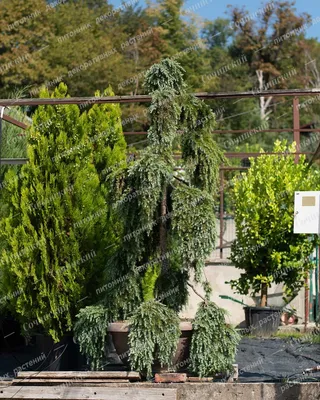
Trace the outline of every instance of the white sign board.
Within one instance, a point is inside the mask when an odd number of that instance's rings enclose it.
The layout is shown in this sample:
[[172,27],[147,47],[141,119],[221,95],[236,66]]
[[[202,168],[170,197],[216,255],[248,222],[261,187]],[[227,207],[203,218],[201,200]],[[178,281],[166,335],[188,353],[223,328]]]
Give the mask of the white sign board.
[[302,192],[295,192],[294,213],[294,233],[313,234],[320,234],[320,191],[304,191]]

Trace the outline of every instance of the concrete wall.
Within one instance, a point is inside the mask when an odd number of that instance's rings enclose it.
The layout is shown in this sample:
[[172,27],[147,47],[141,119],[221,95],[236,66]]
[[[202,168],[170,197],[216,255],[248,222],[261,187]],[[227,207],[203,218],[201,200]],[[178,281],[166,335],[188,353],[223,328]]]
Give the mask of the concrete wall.
[[[129,392],[135,388],[146,388],[150,389],[154,388],[171,389],[176,389],[176,399],[179,400],[319,400],[320,396],[320,383],[316,382],[304,383],[300,382],[294,383],[293,382],[287,383],[282,383],[172,383],[168,384],[152,383],[124,383],[106,384],[107,387],[114,387],[116,392],[117,388],[122,387],[128,388],[128,399],[139,398]],[[167,398],[164,392],[161,397],[165,400]],[[74,390],[76,388],[70,388],[70,391]],[[5,396],[0,394],[0,398]],[[15,398],[20,399],[17,395]],[[66,399],[66,396],[61,397]]]
[[183,384],[171,384],[170,387],[177,387],[177,400],[235,400],[293,400],[319,400],[320,392],[320,383],[299,383],[295,384],[291,383],[286,385],[285,383],[272,384],[260,383],[251,383],[247,384],[237,383],[228,383],[190,384],[187,383]]
[[[240,277],[241,271],[232,266],[228,260],[218,260],[209,260],[205,270],[205,274],[213,289],[212,300],[219,306],[224,308],[229,312],[228,321],[230,324],[243,326],[244,322],[244,313],[242,305],[230,300],[220,298],[219,295],[227,295],[243,302],[248,305],[254,305],[253,299],[248,296],[242,296],[234,293],[230,286],[224,282]],[[181,318],[193,318],[196,312],[198,304],[201,300],[190,287],[190,295],[188,304],[181,314]],[[268,304],[271,306],[282,306],[282,285],[274,285],[269,291],[269,295]],[[299,294],[290,304],[296,308],[299,319],[299,323],[303,323],[304,319],[304,289],[302,289]],[[201,286],[194,285],[201,295],[203,293]]]

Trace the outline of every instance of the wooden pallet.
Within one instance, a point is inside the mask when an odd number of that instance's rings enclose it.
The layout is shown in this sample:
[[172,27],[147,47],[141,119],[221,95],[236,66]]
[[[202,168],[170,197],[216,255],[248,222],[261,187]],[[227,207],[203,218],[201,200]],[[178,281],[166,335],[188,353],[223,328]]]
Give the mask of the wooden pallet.
[[238,381],[239,373],[238,368],[238,364],[233,364],[233,369],[232,373],[228,376],[221,374],[217,374],[216,376],[212,377],[206,377],[202,378],[198,377],[190,376],[187,377],[187,382],[195,383],[208,382],[213,382],[217,380],[218,379],[228,383],[230,383]]
[[95,384],[101,386],[108,383],[128,383],[142,380],[138,372],[130,371],[69,371],[62,372],[50,371],[30,372],[18,372],[16,379],[12,380],[12,385],[26,386],[37,385],[58,385],[69,386],[82,384],[85,385],[89,384],[93,385]]
[[27,399],[42,400],[127,400],[177,400],[177,389],[129,387],[74,387],[46,386],[11,386],[0,389],[0,400],[7,400],[11,399],[22,400]]

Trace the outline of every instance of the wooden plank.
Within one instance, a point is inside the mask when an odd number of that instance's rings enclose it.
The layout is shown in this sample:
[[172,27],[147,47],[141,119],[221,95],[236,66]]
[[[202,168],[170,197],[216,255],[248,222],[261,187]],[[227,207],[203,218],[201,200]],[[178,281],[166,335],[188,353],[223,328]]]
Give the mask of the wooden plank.
[[130,383],[129,379],[72,379],[74,378],[66,379],[33,379],[24,378],[20,379],[14,379],[12,382],[13,385],[21,385],[25,386],[25,385],[48,384],[67,384],[71,386],[72,384],[79,383],[85,384],[92,383],[96,384],[99,383]]
[[0,386],[6,386],[6,385],[10,386],[12,383],[13,379],[5,379],[7,380],[0,379]]
[[30,371],[26,372],[22,371],[18,373],[17,378],[40,379],[44,378],[60,379],[74,378],[87,379],[104,379],[102,378],[111,379],[121,379],[140,380],[140,373],[133,371],[58,371],[60,372],[52,371]]
[[196,377],[188,377],[187,380],[189,382],[197,383],[206,382],[214,382],[212,381],[216,378],[210,377],[202,377],[204,378]]
[[187,381],[192,383],[211,382],[215,381],[217,379],[222,379],[226,382],[234,382],[238,380],[239,373],[238,370],[238,364],[233,364],[233,370],[229,376],[225,374],[216,374],[215,376],[209,377],[204,377],[200,378],[200,377],[191,376],[187,377]]
[[0,399],[25,399],[58,400],[64,399],[69,400],[123,400],[128,399],[133,400],[177,400],[177,389],[151,388],[142,388],[120,387],[115,388],[111,387],[57,387],[51,386],[47,387],[37,386],[11,386],[0,389]]

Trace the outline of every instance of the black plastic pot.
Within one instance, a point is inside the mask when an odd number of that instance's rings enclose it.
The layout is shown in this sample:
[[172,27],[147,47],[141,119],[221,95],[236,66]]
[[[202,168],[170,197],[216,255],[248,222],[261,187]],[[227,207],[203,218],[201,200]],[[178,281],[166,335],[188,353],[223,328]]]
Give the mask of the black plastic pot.
[[55,344],[51,337],[44,335],[40,334],[36,334],[35,337],[36,351],[38,355],[45,355],[43,363],[41,365],[41,370],[52,371],[60,371],[77,370],[81,370],[84,362],[84,360],[80,353],[79,349],[79,345],[75,344],[72,336],[67,336],[63,337],[61,341]]
[[278,307],[248,307],[244,307],[246,324],[248,332],[253,335],[265,337],[269,337],[277,332],[279,326],[282,313],[282,308]]
[[0,315],[0,352],[9,352],[25,345],[25,341],[23,337],[20,333],[20,324],[10,315],[3,315],[5,316]]

